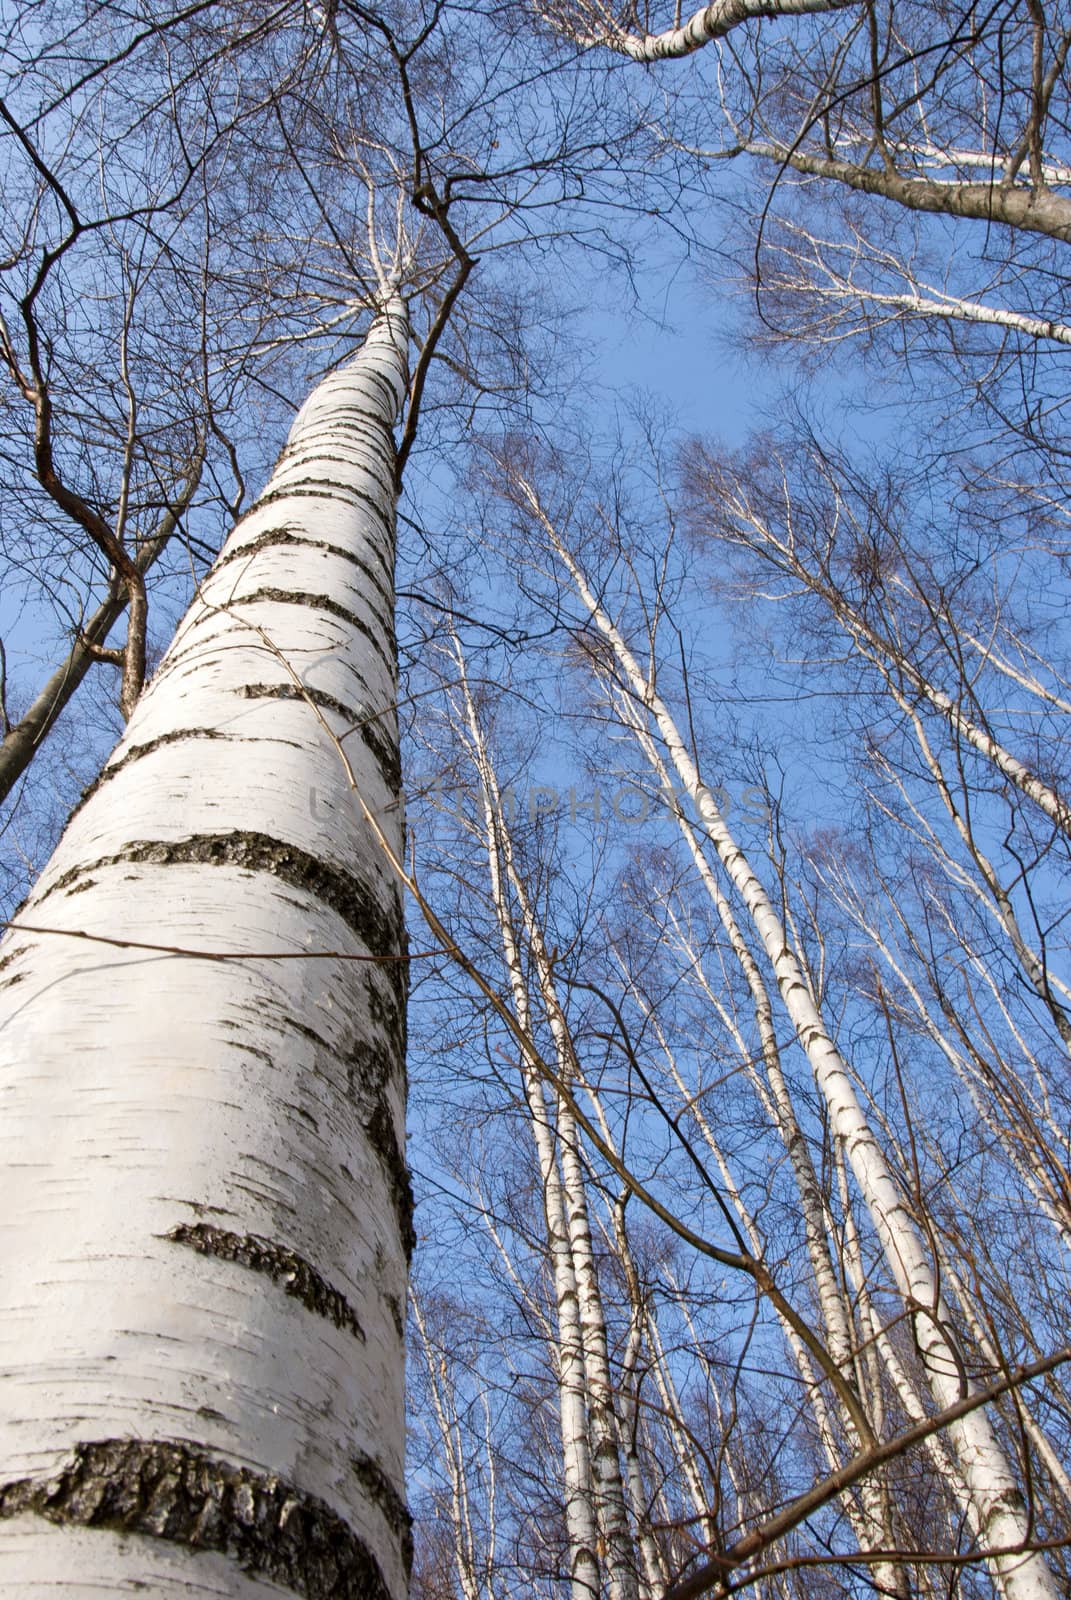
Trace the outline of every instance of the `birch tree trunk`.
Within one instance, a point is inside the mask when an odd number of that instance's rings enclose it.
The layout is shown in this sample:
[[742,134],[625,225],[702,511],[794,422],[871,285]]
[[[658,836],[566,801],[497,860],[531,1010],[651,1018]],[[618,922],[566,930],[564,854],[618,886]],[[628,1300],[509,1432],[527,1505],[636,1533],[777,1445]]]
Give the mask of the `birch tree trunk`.
[[[404,1156],[405,947],[400,894],[364,810],[401,846],[393,626],[395,452],[392,429],[406,389],[407,308],[394,293],[353,361],[323,380],[303,406],[264,494],[233,531],[96,786],[71,823],[0,953],[3,1177],[0,1181],[0,1373],[0,1588],[21,1595],[269,1596],[284,1593],[397,1600],[406,1593],[409,1533],[403,1493],[403,1319],[412,1205]],[[357,804],[335,739],[342,737],[361,801]]]
[[[589,1473],[604,1561],[606,1600],[638,1600],[638,1574],[619,1453],[619,1438],[606,1327],[575,1120],[565,1097],[557,1096],[556,1137],[548,1122],[544,1088],[529,1066],[521,1068],[542,1172],[549,1237],[563,1233],[572,1305],[577,1315],[585,1380],[584,1402],[589,1433]],[[544,933],[516,859],[498,780],[471,695],[463,655],[455,649],[472,754],[483,794],[487,854],[492,892],[519,1022],[530,1032],[530,1004],[501,869],[514,892],[534,965],[539,995],[554,1044],[558,1070],[565,1083],[573,1080],[575,1056],[570,1029],[558,995]],[[562,1295],[559,1288],[559,1316],[564,1356],[565,1330],[561,1320]],[[552,1191],[557,1209],[552,1217]]]
[[[531,1063],[521,1062],[521,1078],[540,1170],[548,1249],[552,1270],[557,1318],[557,1356],[563,1477],[565,1494],[564,1518],[568,1542],[570,1600],[596,1600],[600,1593],[599,1542],[588,1428],[588,1389],[577,1275],[571,1245],[566,1204],[556,1156],[556,1136],[550,1122],[543,1084]],[[483,812],[491,894],[502,943],[503,956],[519,1025],[527,1033],[532,1032],[529,995],[499,863],[499,806],[497,790],[492,789],[478,729],[473,723],[483,794]]]

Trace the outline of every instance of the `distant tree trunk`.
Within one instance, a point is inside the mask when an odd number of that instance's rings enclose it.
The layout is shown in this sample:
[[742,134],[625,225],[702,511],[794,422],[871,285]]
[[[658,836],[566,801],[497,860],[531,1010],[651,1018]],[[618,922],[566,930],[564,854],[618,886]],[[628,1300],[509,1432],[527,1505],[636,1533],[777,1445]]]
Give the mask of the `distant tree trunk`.
[[[404,1157],[405,948],[400,893],[368,818],[401,845],[393,613],[395,420],[405,392],[408,319],[397,294],[376,318],[356,359],[326,378],[304,404],[265,492],[233,531],[96,786],[76,815],[0,952],[0,1102],[4,1148],[0,1186],[0,1356],[5,1402],[0,1429],[0,1589],[22,1595],[275,1595],[400,1600],[407,1588],[409,1534],[403,1482],[403,1328],[412,1203]],[[229,956],[222,961],[91,942],[78,934]]]
[[[588,1424],[587,1377],[576,1272],[569,1233],[566,1205],[556,1155],[556,1137],[551,1125],[542,1082],[532,1064],[523,1061],[520,1072],[541,1176],[543,1205],[557,1316],[557,1357],[564,1500],[571,1600],[597,1600],[600,1592],[599,1535],[596,1514]],[[478,745],[491,893],[518,1023],[526,1033],[532,1032],[529,995],[499,862],[498,789],[492,789],[488,766]]]
[[[636,1553],[628,1518],[604,1312],[592,1239],[585,1183],[575,1119],[565,1096],[557,1096],[556,1130],[549,1124],[544,1087],[530,1065],[521,1067],[543,1179],[548,1235],[565,1257],[566,1305],[581,1342],[583,1372],[583,1406],[588,1434],[588,1493],[595,1507],[606,1600],[639,1600]],[[460,648],[457,657],[473,758],[483,792],[486,840],[492,892],[519,1022],[531,1033],[529,996],[508,902],[507,882],[515,895],[534,968],[534,979],[554,1044],[558,1071],[566,1084],[573,1079],[573,1039],[556,988],[543,930],[517,862],[499,784],[471,695]],[[563,1294],[559,1287],[559,1326],[564,1349]]]

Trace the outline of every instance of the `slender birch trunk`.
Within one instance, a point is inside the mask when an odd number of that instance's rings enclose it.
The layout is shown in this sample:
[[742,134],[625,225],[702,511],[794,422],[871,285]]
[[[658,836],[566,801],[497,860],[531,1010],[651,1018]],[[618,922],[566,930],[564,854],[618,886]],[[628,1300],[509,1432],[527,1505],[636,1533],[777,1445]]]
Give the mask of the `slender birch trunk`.
[[[586,1380],[586,1408],[590,1439],[590,1470],[599,1531],[604,1552],[606,1600],[638,1600],[638,1575],[619,1450],[619,1435],[602,1298],[591,1234],[585,1181],[579,1151],[578,1134],[571,1108],[563,1097],[557,1097],[557,1139],[560,1180],[555,1167],[555,1184],[562,1204],[578,1314]],[[516,997],[520,964],[498,856],[515,895],[535,966],[541,999],[555,1047],[558,1069],[564,1082],[573,1080],[575,1060],[570,1030],[558,996],[544,933],[517,865],[496,776],[469,690],[463,659],[458,651],[458,667],[465,700],[465,713],[484,798],[487,851],[494,898]],[[554,1138],[549,1128],[536,1136],[551,1139],[549,1154],[553,1160]],[[545,1120],[544,1089],[540,1083],[537,1100]],[[524,1015],[530,1010],[525,989]],[[533,1101],[526,1080],[526,1096]]]
[[[534,1068],[526,1061],[522,1065],[522,1081],[541,1176],[546,1227],[556,1301],[560,1421],[571,1593],[573,1600],[593,1600],[600,1595],[600,1540],[596,1516],[590,1441],[588,1431],[588,1389],[576,1272],[570,1245],[567,1212],[556,1157],[556,1137],[550,1122],[543,1086]],[[518,1022],[525,1031],[530,1032],[530,1016],[519,956],[512,929],[498,906],[505,959],[510,976]]]
[[[406,387],[407,307],[395,293],[352,362],[325,378],[301,408],[265,493],[232,533],[89,799],[75,815],[0,955],[1,1177],[0,1588],[24,1595],[262,1596],[292,1593],[400,1600],[407,1588],[409,1534],[403,1482],[403,1334],[407,1253],[413,1237],[404,1145],[405,947],[400,893],[361,805],[401,847],[393,619],[395,452],[392,430]],[[335,739],[342,735],[362,804],[356,804]]]
[[618,1259],[627,1288],[630,1308],[629,1327],[622,1364],[622,1443],[628,1492],[641,1564],[641,1600],[654,1600],[670,1583],[670,1571],[651,1529],[650,1496],[641,1456],[641,1421],[639,1365],[644,1352],[645,1334],[649,1313],[632,1253],[625,1220],[626,1191],[615,1201],[612,1217],[613,1232]]
[[[456,1576],[463,1600],[494,1600],[494,1534],[492,1517],[487,1543],[483,1548],[473,1522],[468,1468],[452,1381],[446,1357],[435,1350],[418,1295],[411,1290],[409,1301],[426,1372],[430,1408],[439,1434],[439,1456],[449,1484],[450,1502],[450,1523]],[[489,1484],[494,1485],[494,1454],[489,1448],[486,1465]]]
[[[522,480],[518,485],[545,531],[594,624],[609,646],[630,690],[652,719],[682,784],[699,811],[705,829],[764,946],[784,1004],[829,1109],[832,1131],[841,1138],[889,1267],[913,1319],[915,1336],[935,1401],[944,1408],[962,1398],[964,1376],[936,1276],[892,1172],[862,1110],[849,1069],[829,1033],[792,948],[787,930],[705,784],[664,701],[595,594],[546,515],[535,491]],[[1058,1600],[1054,1582],[1041,1556],[1024,1549],[1030,1539],[1030,1523],[1018,1481],[985,1411],[977,1410],[949,1425],[959,1467],[973,1503],[983,1549],[992,1552],[988,1563],[1007,1600]]]
[[[822,879],[837,904],[870,941],[902,990],[896,1008],[905,1012],[908,1025],[920,1027],[940,1051],[967,1094],[981,1123],[1000,1145],[1006,1159],[1034,1203],[1066,1244],[1071,1244],[1071,1178],[1059,1153],[1064,1136],[1045,1094],[1037,1092],[1041,1081],[1040,1067],[1027,1040],[1015,1031],[1015,1045],[1036,1080],[1033,1090],[1023,1080],[1023,1067],[1013,1067],[1009,1054],[986,1059],[946,996],[940,992],[939,1006],[950,1032],[938,1025],[929,1005],[889,937],[885,935],[868,899],[845,871],[822,871]],[[915,933],[901,908],[891,899],[890,903],[917,956],[920,952]],[[961,929],[956,934],[969,952]],[[963,1048],[954,1043],[957,1032]]]
[[[717,1165],[724,1194],[735,1211],[755,1259],[764,1255],[764,1243],[754,1217],[748,1208],[698,1096],[690,1095],[669,1043],[654,1017],[650,1020],[666,1061],[668,1073]],[[844,1464],[844,1452],[834,1424],[834,1414],[816,1377],[810,1355],[794,1328],[784,1318],[779,1318],[786,1343],[796,1363],[829,1469],[834,1472]],[[859,1504],[850,1490],[841,1498],[845,1513],[862,1551],[896,1547],[887,1527],[883,1485],[875,1478],[865,1478],[858,1487]],[[910,1600],[906,1571],[887,1561],[874,1562],[871,1574],[880,1594],[900,1600]],[[659,1363],[666,1370],[656,1329],[651,1329],[651,1345],[657,1356],[654,1366],[657,1383],[668,1415],[681,1414],[670,1378],[659,1376]],[[857,1359],[849,1341],[847,1362],[839,1363],[863,1405],[869,1398],[859,1376]],[[841,1408],[840,1419],[858,1449],[866,1444],[849,1414]],[[764,1108],[774,1126],[781,1126],[768,1097],[760,1094]],[[693,964],[703,987],[708,988],[697,956]],[[836,1360],[833,1340],[827,1329],[827,1347]],[[800,1141],[803,1137],[792,1111],[791,1120]],[[742,1038],[735,1041],[743,1056],[747,1054]],[[801,1208],[806,1206],[806,1193],[800,1186]],[[706,1535],[713,1542],[713,1532]]]
[[1071,1051],[1071,1021],[1064,1003],[1069,997],[1067,986],[1048,970],[1047,962],[1030,945],[1019,923],[1011,895],[1001,882],[995,867],[980,846],[970,819],[969,808],[957,805],[943,767],[928,738],[921,717],[893,680],[892,674],[882,669],[892,698],[910,722],[923,760],[965,851],[974,863],[989,898],[978,892],[984,906],[995,914],[1024,976],[1048,1011],[1065,1047]]
[[[597,1600],[600,1590],[599,1533],[595,1515],[591,1456],[587,1420],[587,1386],[577,1284],[561,1180],[543,1083],[527,1058],[521,1062],[521,1079],[541,1176],[544,1214],[556,1305],[559,1407],[565,1499],[564,1516],[569,1552],[569,1577],[572,1600]],[[482,788],[484,844],[487,854],[491,894],[517,1021],[526,1034],[532,1031],[528,991],[499,858],[497,794],[489,785],[488,770],[476,728],[478,767]]]
[[[963,1277],[952,1264],[938,1236],[936,1241],[943,1274],[986,1361],[994,1371],[1000,1370],[1005,1359],[989,1335],[977,1300]],[[1016,1421],[1030,1441],[1066,1508],[1071,1511],[1071,1476],[1029,1403],[1029,1396],[1019,1392],[1016,1407]]]
[[606,1551],[606,1600],[638,1600],[638,1574],[619,1450],[619,1433],[610,1368],[607,1332],[589,1222],[587,1197],[578,1144],[578,1133],[572,1113],[565,1101],[559,1100],[558,1119],[564,1191],[578,1291],[588,1387],[588,1407],[597,1516]]
[[[591,1234],[586,1188],[575,1118],[566,1098],[558,1096],[557,1125],[562,1189],[570,1250],[575,1275],[587,1387],[587,1406],[591,1448],[591,1468],[598,1524],[605,1550],[606,1600],[638,1600],[638,1576],[619,1450],[619,1433],[602,1296]],[[507,871],[519,904],[528,941],[534,958],[544,1006],[555,1047],[558,1070],[564,1083],[575,1080],[575,1060],[571,1035],[557,992],[544,936],[516,864],[508,832],[498,810]]]
[[[676,821],[705,890],[713,905],[748,988],[767,1079],[765,1085],[756,1067],[750,1066],[751,1053],[733,1018],[721,1009],[707,980],[698,952],[687,949],[697,980],[718,1012],[745,1062],[763,1108],[784,1143],[798,1191],[806,1244],[830,1355],[844,1373],[852,1372],[855,1344],[851,1318],[831,1256],[826,1224],[826,1206],[807,1142],[800,1127],[782,1071],[770,994],[727,898],[723,894],[694,830],[681,808],[675,806]],[[671,775],[654,741],[638,721],[634,705],[628,700],[620,709],[664,791],[672,791]]]

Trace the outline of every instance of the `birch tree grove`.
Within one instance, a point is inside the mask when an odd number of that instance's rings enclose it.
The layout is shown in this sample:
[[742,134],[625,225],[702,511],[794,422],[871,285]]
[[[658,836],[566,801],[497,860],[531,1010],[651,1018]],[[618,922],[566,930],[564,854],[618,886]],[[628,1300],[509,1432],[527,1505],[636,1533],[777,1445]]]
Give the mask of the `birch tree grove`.
[[[846,1152],[874,1228],[915,1325],[915,1337],[939,1406],[948,1406],[961,1396],[963,1362],[945,1335],[949,1315],[941,1300],[938,1277],[929,1263],[893,1177],[859,1103],[848,1066],[840,1054],[810,990],[783,925],[751,865],[705,786],[666,703],[657,692],[655,664],[644,670],[551,523],[530,483],[520,478],[517,490],[528,499],[600,634],[608,641],[628,692],[647,715],[679,779],[697,809],[705,834],[753,923],[789,1015],[828,1107],[832,1132]],[[1009,1562],[995,1562],[1007,1595],[1056,1595],[1040,1561],[1017,1554],[1030,1540],[1026,1518],[1016,1515],[1017,1492],[1012,1471],[980,1411],[951,1428],[965,1485],[968,1514],[986,1546],[1018,1552]]]
[[1071,220],[1067,17],[1043,0],[959,13],[906,0],[719,0],[692,13],[606,0],[535,0],[514,8],[440,0],[15,5],[0,5],[0,917],[0,1591],[17,1595],[301,1596],[318,1600],[1056,1600],[1071,1587],[1071,1090],[1071,823],[1066,266]]

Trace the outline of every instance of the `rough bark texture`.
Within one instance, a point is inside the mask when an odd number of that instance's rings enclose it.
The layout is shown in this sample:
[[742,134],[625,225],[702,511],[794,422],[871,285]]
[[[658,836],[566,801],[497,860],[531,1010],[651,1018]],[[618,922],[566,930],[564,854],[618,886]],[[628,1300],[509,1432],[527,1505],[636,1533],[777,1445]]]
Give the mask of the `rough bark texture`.
[[[357,358],[322,382],[303,407],[263,497],[235,528],[100,780],[76,814],[22,914],[34,926],[235,955],[225,962],[119,948],[52,933],[10,932],[0,952],[0,1379],[0,1590],[24,1595],[93,1594],[403,1596],[409,1567],[403,1479],[403,1308],[412,1219],[404,1152],[404,938],[400,892],[348,779],[335,739],[342,737],[362,801],[397,848],[402,845],[393,654],[394,422],[404,393],[407,319],[399,298],[376,321]],[[308,953],[332,955],[295,961],[242,958],[242,951]]]
[[320,1501],[301,1495],[278,1478],[227,1465],[183,1443],[169,1441],[111,1440],[78,1445],[68,1463],[42,1480],[20,1480],[0,1488],[0,1520],[31,1511],[56,1526],[71,1525],[133,1533],[232,1556],[247,1575],[265,1575],[310,1600],[391,1600],[375,1558],[341,1519]]
[[743,146],[750,153],[782,162],[803,173],[833,180],[857,191],[890,199],[910,210],[1004,225],[1017,230],[1038,233],[1063,242],[1071,242],[1071,203],[1066,196],[1047,188],[979,182],[937,182],[782,146],[754,143]]
[[[543,1085],[533,1068],[525,1062],[520,1069],[542,1181],[544,1211],[557,1314],[559,1402],[564,1492],[564,1518],[567,1537],[571,1600],[596,1600],[600,1593],[599,1540],[588,1426],[588,1388],[575,1267],[570,1244],[566,1207],[555,1152],[555,1135],[549,1120]],[[493,891],[518,1022],[526,1032],[531,1032],[531,1017],[522,964],[499,873],[493,817],[488,800],[489,854]]]

